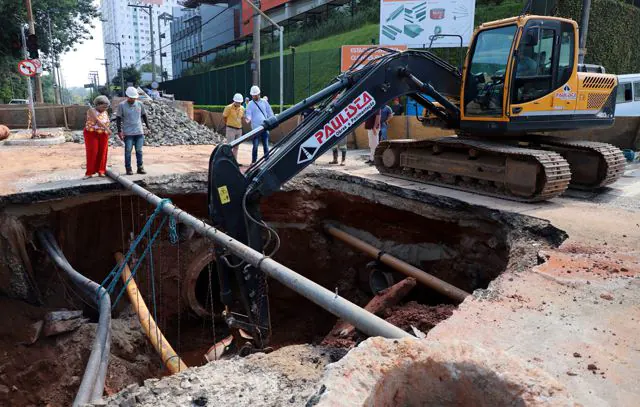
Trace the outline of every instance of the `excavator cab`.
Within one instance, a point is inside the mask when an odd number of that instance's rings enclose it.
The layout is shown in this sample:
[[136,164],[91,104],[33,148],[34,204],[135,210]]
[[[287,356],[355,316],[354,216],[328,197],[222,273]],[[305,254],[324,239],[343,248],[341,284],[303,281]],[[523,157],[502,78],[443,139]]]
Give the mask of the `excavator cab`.
[[577,73],[577,24],[571,20],[553,17],[533,16],[520,16],[481,25],[474,36],[465,64],[461,100],[461,131],[469,133],[513,136],[532,132],[612,126],[615,105],[613,97],[617,82],[614,75]]

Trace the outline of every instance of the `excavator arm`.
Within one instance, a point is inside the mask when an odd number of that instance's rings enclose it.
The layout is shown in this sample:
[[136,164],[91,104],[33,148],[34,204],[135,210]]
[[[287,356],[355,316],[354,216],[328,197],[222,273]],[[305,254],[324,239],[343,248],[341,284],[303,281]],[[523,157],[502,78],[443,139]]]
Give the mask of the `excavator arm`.
[[[249,133],[233,143],[220,145],[215,148],[210,159],[208,201],[210,217],[213,225],[256,250],[272,256],[279,245],[277,233],[262,221],[259,207],[261,198],[279,190],[282,185],[308,166],[324,153],[338,143],[378,109],[395,97],[409,95],[440,119],[449,128],[458,129],[460,110],[450,99],[458,99],[461,85],[461,75],[457,68],[427,51],[391,52],[357,71],[343,73],[328,87],[267,121],[262,127]],[[250,334],[259,348],[268,345],[270,330],[268,299],[265,277],[261,271],[216,247],[216,258],[222,301],[226,308],[225,317],[230,327],[242,329]],[[318,106],[303,122],[274,146],[268,159],[263,158],[242,174],[232,152],[232,147],[264,131],[270,130],[312,106]],[[231,312],[239,305],[244,309],[244,315]],[[423,95],[427,95],[441,106],[436,105]],[[262,239],[266,234],[267,242]]]

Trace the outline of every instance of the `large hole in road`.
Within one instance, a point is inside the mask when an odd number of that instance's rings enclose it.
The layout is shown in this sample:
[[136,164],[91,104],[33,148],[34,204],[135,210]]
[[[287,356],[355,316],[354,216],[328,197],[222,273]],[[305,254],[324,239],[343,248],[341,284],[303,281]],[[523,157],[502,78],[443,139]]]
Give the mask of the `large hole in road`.
[[[328,222],[380,249],[468,292],[485,287],[510,265],[510,254],[517,245],[519,262],[535,260],[535,252],[524,249],[544,225],[514,225],[494,213],[475,213],[467,209],[443,209],[394,196],[375,202],[360,195],[325,189],[304,189],[276,193],[262,202],[263,217],[280,235],[282,245],[275,259],[295,271],[363,307],[373,296],[372,290],[400,281],[404,276],[390,269],[371,264],[373,259],[328,235],[323,226]],[[229,334],[222,319],[213,249],[209,241],[182,229],[179,244],[171,244],[166,230],[160,234],[152,253],[139,268],[136,279],[139,288],[148,305],[156,304],[158,324],[188,365],[204,364],[203,355],[212,344]],[[53,205],[37,203],[26,208],[14,208],[13,212],[29,235],[42,226],[53,230],[67,258],[76,269],[95,281],[101,282],[115,264],[113,254],[128,246],[154,209],[137,196],[107,196],[93,198],[77,197]],[[337,321],[334,316],[274,280],[269,280],[269,291],[274,348],[300,343],[320,343]],[[448,298],[418,284],[400,304],[379,315],[407,330],[413,326],[426,332],[451,314],[456,305]],[[49,308],[83,309],[88,316],[92,311],[69,291],[69,285],[40,249],[36,240],[27,249],[42,301]],[[79,359],[72,370],[59,361],[64,348],[47,354],[51,377],[42,384],[21,385],[19,394],[32,392],[27,399],[37,402],[48,399],[44,394],[58,394],[63,405],[72,398],[77,384],[67,376],[79,376],[84,365]],[[127,376],[127,364],[122,363],[118,381],[106,380],[111,391],[159,374],[158,359],[148,345],[139,343],[132,348],[121,344],[112,346],[119,359],[135,361],[144,353],[150,366]],[[202,194],[168,196],[176,205],[198,217],[206,219],[206,196]],[[22,361],[36,358],[35,354],[53,345],[51,341],[14,351],[5,371],[10,378],[11,368],[18,372]],[[126,308],[126,296],[116,307],[115,317],[136,321]],[[89,338],[81,338],[84,356],[88,355]],[[377,278],[372,281],[369,274],[376,272]],[[209,282],[209,269],[214,279]]]

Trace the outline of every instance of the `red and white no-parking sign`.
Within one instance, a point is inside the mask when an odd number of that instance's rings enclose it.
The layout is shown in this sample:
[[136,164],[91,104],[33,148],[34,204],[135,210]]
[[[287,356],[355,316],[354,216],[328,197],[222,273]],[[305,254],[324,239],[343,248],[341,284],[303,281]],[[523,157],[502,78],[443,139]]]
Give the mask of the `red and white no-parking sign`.
[[31,77],[36,75],[37,71],[37,67],[36,65],[33,61],[29,60],[23,60],[19,62],[18,67],[19,73],[25,76],[29,76]]

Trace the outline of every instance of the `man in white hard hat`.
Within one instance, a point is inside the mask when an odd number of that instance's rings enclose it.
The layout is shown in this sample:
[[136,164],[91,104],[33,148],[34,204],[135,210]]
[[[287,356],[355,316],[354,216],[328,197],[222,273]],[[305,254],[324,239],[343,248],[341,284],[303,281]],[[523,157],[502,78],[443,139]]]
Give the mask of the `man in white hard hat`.
[[125,93],[128,99],[119,104],[116,110],[116,121],[119,138],[125,142],[125,167],[127,175],[133,175],[131,164],[131,153],[134,146],[136,151],[137,171],[138,174],[146,174],[143,164],[143,158],[142,149],[144,142],[144,132],[142,125],[143,120],[147,128],[147,132],[151,130],[143,104],[137,100],[139,96],[138,91],[133,87],[128,87]]
[[[233,97],[233,102],[225,107],[223,113],[223,120],[226,126],[226,136],[229,143],[242,136],[242,120],[245,114],[245,110],[242,105],[243,97],[240,93],[236,93]],[[238,146],[233,148],[233,154],[237,161]]]
[[[259,86],[253,85],[250,90],[250,94],[252,98],[247,107],[245,116],[248,123],[251,123],[252,129],[255,129],[261,126],[266,119],[274,116],[272,109],[268,102],[260,97],[261,92]],[[253,137],[252,164],[257,161],[258,147],[261,140],[262,142],[265,159],[268,158],[269,154],[269,131],[263,131],[262,133],[258,134]]]

